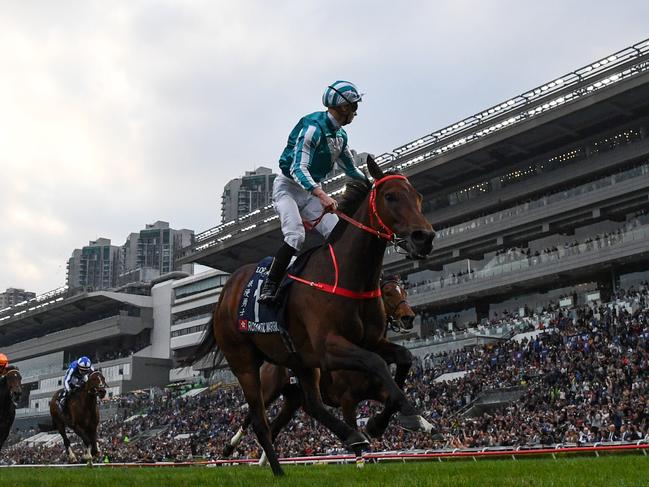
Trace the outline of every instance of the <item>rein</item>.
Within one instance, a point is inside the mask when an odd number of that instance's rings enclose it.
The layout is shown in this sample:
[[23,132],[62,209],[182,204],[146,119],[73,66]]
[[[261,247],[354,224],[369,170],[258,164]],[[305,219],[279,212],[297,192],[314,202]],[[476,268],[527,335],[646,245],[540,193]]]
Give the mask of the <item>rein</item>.
[[[378,186],[387,181],[396,179],[407,180],[406,176],[400,175],[388,175],[373,182],[369,197],[369,204],[370,226],[364,224],[338,210],[333,211],[342,219],[362,230],[384,239],[391,243],[396,247],[402,239],[397,239],[395,232],[390,229],[382,220],[379,215],[376,206],[376,195]],[[332,245],[328,244],[335,272],[335,280],[333,285],[325,283],[307,280],[288,273],[288,277],[296,281],[325,292],[353,299],[373,299],[381,296],[381,290],[382,286],[374,290],[362,292],[355,291],[344,288],[338,286],[339,274],[339,269],[335,253]],[[305,227],[310,230],[317,226],[327,212],[324,210],[322,214],[314,221],[303,221]],[[375,218],[380,229],[372,227]]]
[[[334,210],[334,213],[344,220],[362,230],[372,234],[389,242],[396,246],[402,239],[397,239],[395,232],[390,229],[381,219],[376,206],[376,195],[378,186],[387,181],[396,179],[407,180],[406,176],[400,175],[388,175],[374,182],[371,189],[369,199],[369,204],[370,226],[364,224],[338,210]],[[305,227],[310,230],[317,226],[327,212],[324,210],[322,214],[315,220],[311,221],[304,220],[303,222]],[[372,227],[374,219],[378,222],[379,228]]]

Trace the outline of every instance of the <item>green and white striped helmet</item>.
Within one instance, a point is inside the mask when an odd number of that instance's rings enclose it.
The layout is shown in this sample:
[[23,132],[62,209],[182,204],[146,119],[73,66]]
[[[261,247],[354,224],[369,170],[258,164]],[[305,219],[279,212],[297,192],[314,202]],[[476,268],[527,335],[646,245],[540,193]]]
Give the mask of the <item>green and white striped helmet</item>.
[[363,94],[359,93],[357,87],[352,83],[348,81],[338,80],[328,86],[323,95],[322,100],[324,107],[337,107],[346,104],[356,103],[362,101]]

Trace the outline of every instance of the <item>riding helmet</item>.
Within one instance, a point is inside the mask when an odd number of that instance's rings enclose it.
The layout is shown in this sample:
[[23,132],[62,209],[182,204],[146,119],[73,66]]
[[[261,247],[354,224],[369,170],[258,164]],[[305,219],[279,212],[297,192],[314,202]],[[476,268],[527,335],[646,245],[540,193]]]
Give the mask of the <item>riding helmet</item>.
[[363,94],[359,92],[355,84],[348,81],[338,80],[327,87],[322,98],[323,105],[326,107],[337,107],[342,105],[356,103],[362,101]]
[[91,367],[91,363],[90,359],[86,356],[81,356],[77,361],[77,365],[79,369],[81,372],[85,372],[89,371]]

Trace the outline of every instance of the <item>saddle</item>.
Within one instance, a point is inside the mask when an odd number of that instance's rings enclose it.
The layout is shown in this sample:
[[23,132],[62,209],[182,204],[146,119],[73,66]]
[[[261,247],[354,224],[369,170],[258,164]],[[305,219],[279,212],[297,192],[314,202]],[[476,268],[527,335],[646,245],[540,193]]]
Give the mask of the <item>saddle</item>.
[[65,404],[61,404],[64,396],[64,389],[60,389],[57,394],[57,399],[56,397],[58,408],[62,415],[68,416],[69,403],[72,399],[77,393],[80,388],[78,387],[73,387],[70,391],[65,400]]

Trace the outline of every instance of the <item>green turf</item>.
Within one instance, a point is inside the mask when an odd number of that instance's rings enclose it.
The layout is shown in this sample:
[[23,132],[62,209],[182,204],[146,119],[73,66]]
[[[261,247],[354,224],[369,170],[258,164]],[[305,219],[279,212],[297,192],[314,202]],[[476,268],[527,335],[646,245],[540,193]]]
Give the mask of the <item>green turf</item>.
[[285,478],[273,478],[269,469],[250,466],[209,468],[201,467],[161,468],[89,468],[67,469],[45,468],[15,469],[0,469],[0,480],[3,486],[86,486],[90,487],[113,486],[150,486],[255,485],[259,487],[270,485],[291,486],[295,485],[336,487],[350,485],[390,485],[408,487],[423,485],[448,486],[586,486],[649,486],[649,457],[637,455],[618,455],[600,458],[583,458],[502,460],[426,462],[402,464],[395,463],[375,465],[368,464],[361,470],[352,465],[292,466],[285,467],[286,474]]

